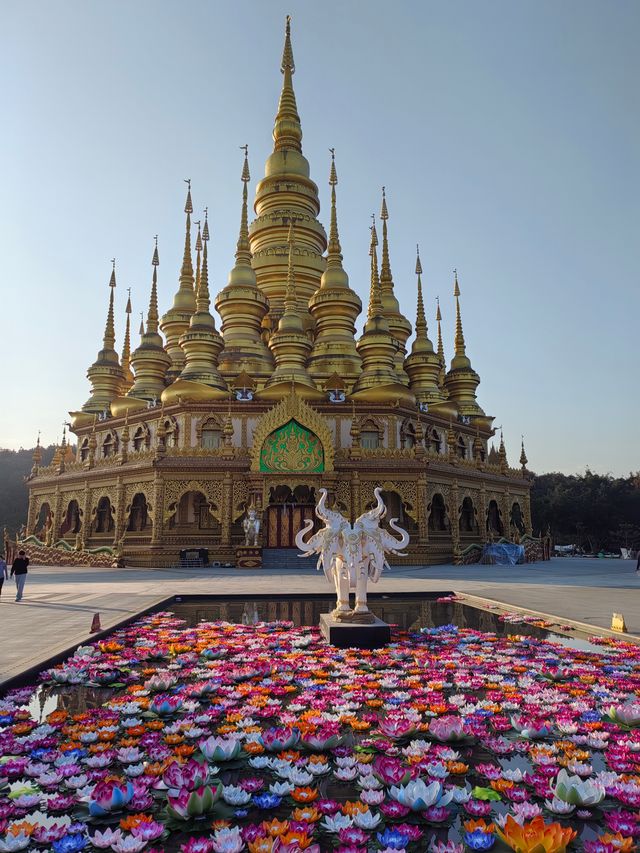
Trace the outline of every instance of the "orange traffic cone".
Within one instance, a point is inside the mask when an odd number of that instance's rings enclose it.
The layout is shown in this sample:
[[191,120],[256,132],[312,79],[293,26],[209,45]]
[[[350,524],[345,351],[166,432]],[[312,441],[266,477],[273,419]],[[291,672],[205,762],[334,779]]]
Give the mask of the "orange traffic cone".
[[100,614],[96,613],[93,617],[91,625],[90,632],[93,633],[100,632],[101,630],[100,618]]

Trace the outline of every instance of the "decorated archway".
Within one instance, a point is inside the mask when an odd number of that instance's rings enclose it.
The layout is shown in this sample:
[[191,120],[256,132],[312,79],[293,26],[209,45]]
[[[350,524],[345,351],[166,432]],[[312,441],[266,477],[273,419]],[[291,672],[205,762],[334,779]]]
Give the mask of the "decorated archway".
[[317,435],[292,418],[285,424],[268,435],[262,445],[260,452],[259,468],[261,472],[270,473],[290,472],[315,474],[324,472],[324,450],[321,442]]
[[334,437],[325,419],[314,409],[304,401],[291,394],[262,416],[256,427],[251,440],[251,471],[276,474],[283,473],[315,474],[333,471],[334,459]]

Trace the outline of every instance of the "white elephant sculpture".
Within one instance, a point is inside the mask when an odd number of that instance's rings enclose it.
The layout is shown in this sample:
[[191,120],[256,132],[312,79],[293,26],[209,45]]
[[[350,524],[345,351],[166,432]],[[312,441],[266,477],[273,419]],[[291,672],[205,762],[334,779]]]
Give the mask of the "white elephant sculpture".
[[[326,526],[314,534],[305,542],[304,538],[310,531],[315,523],[310,518],[296,536],[296,544],[305,557],[318,553],[317,569],[322,565],[326,578],[336,587],[337,603],[333,616],[343,621],[371,622],[375,618],[367,607],[367,581],[377,582],[387,564],[386,553],[404,555],[401,550],[409,543],[409,534],[396,524],[397,519],[389,520],[390,527],[401,535],[399,540],[378,525],[386,512],[380,488],[375,488],[376,507],[360,515],[353,525],[340,513],[326,509],[327,490],[322,488],[316,510],[316,515]],[[355,590],[355,606],[352,611],[349,602],[349,590]]]

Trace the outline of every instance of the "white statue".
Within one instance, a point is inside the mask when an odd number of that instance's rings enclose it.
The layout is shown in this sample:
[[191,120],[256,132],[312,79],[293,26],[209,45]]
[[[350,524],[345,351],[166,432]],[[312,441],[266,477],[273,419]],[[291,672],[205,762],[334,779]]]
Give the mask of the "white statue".
[[[385,567],[389,568],[385,554],[390,553],[404,556],[401,550],[408,545],[410,535],[396,524],[397,519],[390,519],[389,526],[401,535],[399,540],[378,525],[386,512],[379,487],[374,492],[376,499],[376,507],[360,515],[353,525],[340,513],[326,509],[327,490],[323,488],[316,509],[316,515],[326,526],[314,534],[305,543],[304,538],[315,524],[310,518],[296,536],[295,542],[305,557],[315,553],[319,554],[317,569],[322,565],[326,578],[336,586],[337,604],[333,616],[340,621],[372,622],[375,618],[367,607],[367,583],[369,578],[374,583],[378,581]],[[352,611],[349,602],[349,590],[355,590],[355,606]]]
[[258,547],[258,537],[260,529],[260,519],[258,518],[256,509],[250,506],[243,521],[243,528],[245,535],[245,546],[250,547]]

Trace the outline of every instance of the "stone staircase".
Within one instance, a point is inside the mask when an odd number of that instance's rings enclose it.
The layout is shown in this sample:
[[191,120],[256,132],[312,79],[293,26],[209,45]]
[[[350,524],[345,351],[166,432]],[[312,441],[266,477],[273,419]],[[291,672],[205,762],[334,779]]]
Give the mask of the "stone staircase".
[[268,549],[264,548],[262,554],[262,564],[264,569],[278,569],[290,571],[304,571],[315,568],[317,557],[313,557],[308,559],[302,559],[297,556],[302,553],[296,548],[288,548]]

